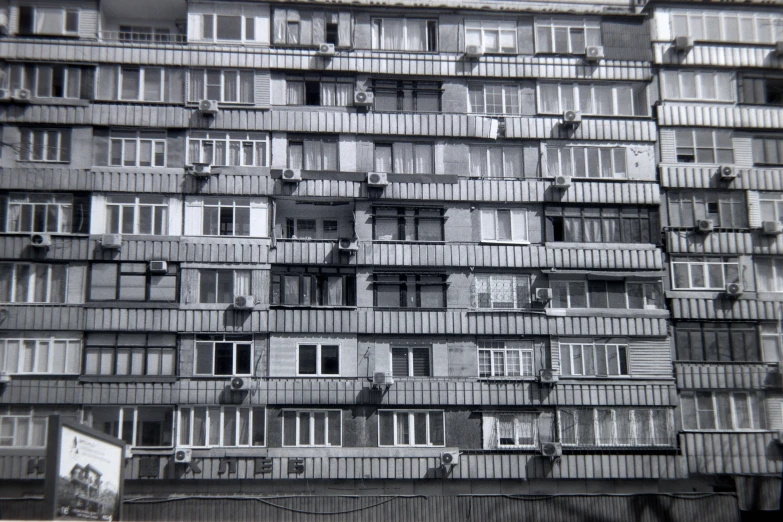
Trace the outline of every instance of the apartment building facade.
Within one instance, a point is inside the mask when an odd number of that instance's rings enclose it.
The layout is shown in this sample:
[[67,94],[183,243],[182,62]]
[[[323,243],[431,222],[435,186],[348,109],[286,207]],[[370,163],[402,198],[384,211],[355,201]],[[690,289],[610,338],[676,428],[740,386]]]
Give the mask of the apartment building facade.
[[[366,500],[344,500],[357,491],[429,514],[435,508],[415,494],[439,497],[457,510],[473,494],[484,509],[538,514],[544,506],[511,506],[481,495],[567,494],[564,500],[546,497],[558,516],[598,509],[602,514],[638,519],[638,496],[658,519],[691,518],[710,511],[735,520],[739,509],[768,509],[780,500],[781,344],[776,223],[781,223],[780,7],[752,6],[738,15],[688,4],[441,2],[426,6],[337,2],[1,1],[7,35],[0,40],[3,61],[0,369],[0,480],[17,497],[42,492],[48,414],[61,414],[127,441],[126,496],[187,499],[159,512],[160,505],[127,501],[124,514],[131,518],[200,518],[230,497],[247,510],[263,509],[236,495],[307,495],[310,514],[358,509],[378,515]],[[2,509],[33,516],[37,504],[8,501]],[[280,508],[231,516],[282,517]]]

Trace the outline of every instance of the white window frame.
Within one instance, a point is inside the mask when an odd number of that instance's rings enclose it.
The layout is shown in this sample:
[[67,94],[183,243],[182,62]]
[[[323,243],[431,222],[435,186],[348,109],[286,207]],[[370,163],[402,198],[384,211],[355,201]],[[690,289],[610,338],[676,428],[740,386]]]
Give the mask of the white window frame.
[[[528,210],[525,208],[515,208],[511,209],[503,208],[499,209],[495,208],[481,210],[481,242],[508,243],[529,244],[529,229]],[[498,238],[499,232],[499,220],[501,213],[508,213],[511,230],[511,238]],[[491,237],[486,236],[491,232]]]
[[[667,70],[661,72],[661,83],[664,99],[677,100],[691,100],[701,102],[734,102],[736,90],[734,73],[726,71],[709,71],[697,70],[693,71],[677,70]],[[693,90],[696,96],[687,97],[682,93],[686,92],[685,84],[691,77],[693,81]],[[708,97],[709,89],[705,88],[708,83],[712,83],[712,90],[714,96]],[[670,83],[676,84],[676,92],[671,92]],[[722,97],[721,94],[728,95],[728,97]],[[724,88],[720,88],[723,83]]]
[[[253,278],[252,269],[227,269],[219,268],[217,269],[202,269],[198,271],[198,280],[199,304],[216,304],[220,305],[229,304],[220,301],[213,303],[201,303],[200,299],[201,295],[201,286],[203,282],[202,277],[202,270],[213,270],[217,272],[226,271],[232,272],[232,295],[245,295],[237,293],[237,288],[241,286],[238,282],[238,276],[247,277],[248,283],[248,291],[252,291]],[[219,295],[219,286],[215,287],[216,296]],[[219,278],[216,277],[216,285],[219,285]]]
[[[445,412],[442,410],[388,410],[378,410],[378,447],[445,447]],[[381,413],[391,414],[394,428],[393,437],[394,443],[390,445],[381,443],[381,425]],[[442,432],[444,436],[444,444],[435,444],[432,440],[430,414],[435,413],[440,414],[442,423]],[[426,436],[427,443],[423,444],[416,444],[414,441],[416,414],[425,414]],[[407,416],[407,425],[409,437],[409,441],[407,444],[399,441],[400,435],[398,431],[398,416]]]
[[783,193],[779,192],[759,192],[759,198],[761,217],[762,221],[768,220],[783,223]]
[[[517,33],[517,25],[516,21],[499,20],[465,20],[464,25],[466,46],[471,45],[478,45],[482,47],[485,53],[510,54],[515,54],[518,52]],[[489,33],[494,33],[497,44],[497,49],[492,49],[486,43]],[[510,37],[514,47],[504,48],[501,43],[505,39]]]
[[[628,345],[619,343],[570,342],[559,342],[560,371],[561,375],[569,377],[609,377],[614,378],[631,375],[631,364]],[[603,348],[605,365],[607,369],[607,374],[593,373],[587,373],[585,362],[585,349],[592,351],[590,359],[594,364],[597,360],[599,347]],[[610,372],[610,354],[612,350],[615,356],[614,373]],[[568,351],[568,360],[563,358],[565,347]],[[624,374],[621,362],[625,358],[625,370]]]
[[[627,179],[628,175],[628,149],[624,147],[601,146],[572,144],[558,145],[551,143],[546,143],[544,151],[545,156],[541,166],[547,170],[543,177],[553,178],[561,175],[579,178]],[[576,161],[580,156],[584,171],[577,173],[577,165],[581,162]],[[598,160],[597,169],[591,169],[591,163]],[[595,156],[591,162],[591,155]],[[557,167],[552,168],[555,162]],[[604,176],[605,172],[611,175]],[[594,171],[595,175],[591,175]]]
[[[154,235],[155,229],[160,225],[160,235],[168,235],[169,203],[167,196],[149,195],[140,194],[140,195],[114,194],[106,196],[106,229],[108,233]],[[142,209],[151,209],[152,221],[152,231],[141,231],[140,217]],[[118,218],[118,227],[115,231],[111,225],[110,215],[113,208],[117,208]],[[133,232],[123,232],[126,216],[132,220]],[[127,216],[125,209],[132,209],[132,216]],[[164,211],[159,212],[160,208]]]
[[[485,379],[498,378],[514,378],[533,377],[535,373],[535,365],[534,346],[532,341],[479,341],[477,350],[478,362],[477,366],[479,378]],[[510,373],[509,355],[516,352],[519,368],[519,373]],[[482,364],[482,352],[489,357],[489,372],[482,372],[482,366],[487,367]],[[502,369],[500,366],[498,358],[502,360]]]
[[[72,194],[58,193],[9,193],[8,198],[8,203],[6,227],[6,232],[37,233],[70,233],[72,228],[73,200]],[[36,225],[35,213],[37,207],[43,207],[44,226],[40,229]],[[30,207],[30,229],[22,230],[23,219],[22,215],[26,207]],[[52,227],[50,221],[50,212],[56,215],[56,226]],[[15,209],[18,209],[16,218],[14,217]]]
[[[536,54],[583,54],[585,51],[574,47],[574,43],[572,39],[572,30],[582,30],[585,47],[597,45],[601,45],[601,29],[600,20],[586,19],[552,18],[536,17],[534,26],[535,32]],[[568,52],[562,53],[555,50],[556,33],[557,29],[561,30],[566,29],[568,36]],[[552,46],[552,50],[544,50],[539,33],[548,29],[550,41]]]
[[[488,432],[484,439],[485,449],[506,449],[533,448],[537,447],[539,442],[538,423],[540,412],[500,412],[488,412],[482,413],[483,426]],[[501,422],[505,423],[512,422],[511,428],[513,444],[502,444],[500,440],[506,437],[501,437]],[[531,434],[532,442],[529,444],[519,443],[520,437],[527,430],[522,426],[527,424]]]
[[[188,98],[190,103],[198,103],[200,100],[209,99],[209,72],[218,72],[220,77],[220,97],[216,101],[222,103],[242,105],[254,105],[255,101],[255,74],[254,70],[232,69],[200,68],[189,70],[189,75],[187,79],[188,83],[189,94]],[[243,76],[246,81],[250,77],[252,88],[250,94],[251,100],[242,101],[242,86]],[[234,81],[236,85],[236,90],[229,98],[226,83],[226,79],[227,75],[235,75]],[[203,92],[197,92],[192,85],[196,75],[201,75],[201,79],[203,88]]]
[[[683,417],[683,431],[738,431],[742,432],[766,430],[767,418],[761,419],[756,418],[756,406],[762,413],[765,409],[765,402],[761,395],[749,390],[745,391],[721,392],[714,391],[694,392],[683,392],[680,397],[681,403],[685,401],[693,401],[693,410],[697,414],[691,417],[687,417],[685,408],[681,406]],[[730,413],[731,426],[719,426],[720,415],[718,414],[720,407],[718,400],[718,395],[727,397]],[[748,415],[750,428],[740,428],[736,427],[738,423],[737,414],[738,410],[737,405],[738,401],[743,401]],[[701,428],[699,412],[711,412],[715,428]],[[699,409],[699,402],[696,395],[710,395],[711,403],[711,409]],[[685,427],[691,425],[691,421],[695,421],[696,427]]]
[[[122,334],[113,334],[98,333],[87,335],[84,351],[84,364],[83,375],[88,376],[149,377],[168,377],[177,375],[176,335],[172,334]],[[123,373],[119,372],[117,367],[121,364],[125,364],[127,372]],[[168,367],[170,371],[164,373],[166,358],[170,361]],[[156,363],[158,371],[152,371]],[[136,367],[139,362],[142,368]]]
[[[471,177],[491,179],[516,179],[524,177],[524,164],[523,149],[517,145],[471,145],[469,148],[470,159]],[[493,151],[500,151],[500,165],[493,166]],[[495,176],[489,175],[494,171],[498,171],[503,175],[499,176]],[[475,166],[479,166],[479,173],[474,168]],[[515,167],[519,171],[509,171]],[[514,163],[518,163],[518,165],[511,165]]]
[[[166,87],[167,83],[165,67],[141,66],[119,66],[116,74],[117,84],[116,100],[123,101],[134,101],[163,102],[166,98]],[[127,70],[139,70],[139,76],[138,83],[136,87],[138,92],[138,97],[134,98],[123,98],[123,90],[124,76]],[[159,98],[147,100],[145,97],[146,87],[146,75],[149,70],[160,70],[160,80],[158,86]]]
[[[201,40],[204,41],[234,43],[247,42],[255,42],[258,33],[260,29],[254,16],[250,16],[245,14],[232,14],[215,12],[217,13],[204,13],[199,15],[200,18]],[[240,24],[240,39],[218,39],[217,23],[220,16],[232,17],[238,17],[241,19]],[[253,20],[253,38],[248,38],[248,33],[247,28],[248,20]],[[211,37],[207,37],[207,26],[210,26]]]
[[[727,269],[731,266],[736,266],[737,281],[730,282],[739,282],[739,261],[738,257],[724,256],[682,256],[676,255],[671,257],[671,281],[673,290],[725,290],[729,273]],[[683,265],[684,263],[688,268],[688,274],[689,286],[685,287],[677,286],[675,274],[675,265]],[[721,265],[723,284],[718,286],[709,286],[708,282],[709,268],[717,265]],[[705,286],[695,286],[693,282],[694,280],[694,273],[693,271],[696,266],[700,267],[705,281]]]
[[[68,375],[81,373],[82,352],[82,344],[80,340],[72,339],[60,339],[53,337],[47,338],[6,338],[0,339],[0,370],[10,374],[49,375]],[[61,347],[65,351],[62,357],[63,368],[54,368],[55,360],[55,354]],[[32,367],[31,371],[25,371],[26,355],[28,349],[31,354],[30,362]],[[15,357],[11,355],[15,349]],[[40,370],[41,365],[46,367]]]
[[[115,131],[110,135],[109,142],[109,166],[152,167],[166,167],[167,145],[167,141],[166,130],[160,132],[132,131],[119,132]],[[141,145],[148,142],[150,145],[151,158],[150,165],[140,165],[141,161]],[[133,163],[126,163],[126,143],[134,143],[135,158]],[[116,143],[120,146],[120,164],[113,163],[113,149]],[[117,134],[130,134],[135,132],[135,136],[122,136]],[[158,154],[162,154],[162,162],[157,161]],[[158,147],[162,147],[162,152],[158,152]]]
[[[437,47],[438,31],[438,22],[437,18],[418,18],[412,17],[410,18],[404,17],[375,17],[371,19],[372,39],[372,47],[374,50],[393,51],[416,52],[422,52],[433,53],[438,51]],[[403,49],[390,48],[388,49],[384,47],[385,21],[390,20],[400,21],[403,25]],[[408,24],[415,21],[423,21],[425,25],[425,34],[424,49],[410,49],[410,44],[408,34],[409,28]],[[429,27],[432,22],[435,26],[435,48],[431,49],[429,45],[430,32]]]
[[[235,340],[231,339],[227,340],[213,339],[206,340],[197,338],[194,345],[193,372],[193,376],[213,376],[223,378],[238,376],[249,377],[253,376],[255,356],[255,344],[253,340]],[[215,359],[216,343],[230,343],[233,345],[232,352],[232,373],[228,374],[215,374]],[[198,362],[197,351],[199,343],[209,343],[213,346],[211,347],[212,357],[212,373],[198,373]],[[237,373],[237,350],[239,344],[250,344],[250,367],[248,373]]]
[[[308,377],[337,377],[341,376],[342,367],[341,346],[339,343],[328,343],[305,342],[301,343],[297,343],[296,356],[296,372],[297,376]],[[314,374],[304,373],[300,373],[300,355],[302,346],[316,346],[316,370]],[[324,346],[335,347],[337,348],[337,358],[338,368],[336,373],[322,373],[322,349]]]
[[[169,448],[174,447],[176,439],[176,414],[174,406],[139,406],[121,405],[114,407],[98,406],[88,409],[85,413],[89,420],[88,425],[100,431],[104,431],[100,428],[93,425],[95,421],[93,408],[99,408],[104,410],[117,409],[117,438],[123,439],[123,432],[125,421],[126,410],[132,410],[132,434],[129,446],[143,448]],[[171,413],[171,436],[172,440],[171,444],[158,446],[139,446],[137,438],[139,418],[139,408],[146,408],[160,410],[169,410]]]
[[[56,264],[30,263],[21,262],[17,263],[4,263],[0,264],[0,270],[5,270],[7,266],[11,273],[9,279],[9,283],[11,294],[9,301],[4,300],[5,296],[0,296],[0,302],[15,303],[65,303],[68,290],[68,270],[67,265]],[[18,269],[22,266],[28,266],[29,268],[27,284],[25,286],[27,290],[27,300],[22,301],[18,300],[17,292],[19,273]],[[37,290],[36,286],[38,282],[36,272],[38,267],[46,267],[46,296],[44,301],[34,301]],[[58,276],[63,278],[62,301],[52,301],[52,294],[53,282],[55,282]],[[55,273],[55,266],[58,270],[62,270],[61,274]]]
[[[200,235],[203,237],[250,237],[250,231],[252,206],[250,198],[244,198],[218,197],[204,197],[202,201],[203,215],[203,221]],[[220,234],[220,221],[218,221],[218,234],[208,234],[204,233],[204,226],[206,226],[206,208],[217,208],[218,220],[222,214],[222,210],[230,208],[232,212],[232,234]],[[248,234],[246,235],[237,233],[240,227],[246,225],[243,223],[239,223],[237,209],[247,209],[248,222],[247,225]]]
[[[519,84],[509,83],[491,83],[475,84],[469,86],[468,93],[468,104],[471,113],[482,114],[517,115],[521,113],[522,104]],[[499,87],[502,104],[502,108],[501,112],[489,112],[487,100],[488,96],[487,87],[494,88]],[[476,106],[473,99],[480,91],[481,98],[481,107]],[[516,106],[507,103],[509,97],[516,98]]]
[[[0,435],[6,426],[11,426],[12,435],[8,436],[0,436],[0,448],[44,448],[47,446],[48,424],[48,416],[37,416],[34,408],[29,408],[29,413],[20,413],[17,408],[10,408],[7,406],[0,409]],[[20,433],[19,426],[23,423],[27,425],[27,436],[25,441],[19,440]],[[34,437],[36,429],[43,436],[43,440],[35,441]]]
[[[433,377],[432,355],[433,357],[431,346],[401,346],[393,345],[389,351],[389,368],[393,368],[393,349],[403,350],[403,349],[407,351],[407,362],[408,376],[394,376],[403,378],[410,377]],[[429,371],[427,376],[418,376],[414,375],[414,350],[427,350]]]
[[[476,274],[474,277],[474,289],[476,296],[476,309],[481,310],[517,310],[530,308],[530,300],[526,303],[522,303],[518,302],[517,287],[522,283],[527,285],[529,299],[531,299],[531,279],[529,275],[504,274]],[[513,301],[500,301],[498,297],[493,297],[493,291],[492,286],[495,284],[509,284],[503,281],[509,280],[512,288],[511,292]],[[479,296],[480,285],[487,285],[490,302],[490,307],[482,307]],[[508,307],[496,306],[496,304],[506,303],[511,302],[512,306]]]
[[[671,13],[671,28],[673,36],[690,36],[697,41],[712,41],[733,42],[745,44],[755,43],[764,44],[774,44],[776,39],[775,29],[781,22],[781,17],[770,13],[759,13],[728,11],[702,10],[687,10],[673,9]],[[727,24],[731,19],[737,23],[737,39],[730,39],[727,33]],[[743,34],[741,19],[752,24],[752,35]],[[718,31],[719,35],[705,35],[704,28],[712,28]],[[767,33],[766,39],[759,29],[765,23],[771,28]],[[677,27],[684,22],[685,34],[681,34]]]
[[[69,36],[78,36],[80,24],[81,22],[80,9],[75,7],[54,7],[24,6],[27,7],[32,7],[34,11],[33,26],[32,34],[39,35],[44,35],[59,34]],[[36,30],[37,20],[40,11],[50,11],[50,14],[54,14],[54,11],[62,12],[62,27],[61,32],[57,33],[40,32]],[[76,14],[76,31],[69,31],[68,28],[67,19],[69,14]]]
[[[187,157],[186,164],[191,165],[195,162],[202,162],[217,166],[233,166],[264,167],[269,166],[269,135],[265,133],[250,132],[246,133],[213,131],[206,132],[202,131],[192,131],[187,140]],[[244,149],[247,144],[251,145],[253,153],[253,160],[251,164],[245,161]],[[235,143],[238,148],[238,165],[231,164],[231,148]],[[206,143],[211,143],[212,151],[210,158],[205,149]],[[194,150],[198,150],[198,157],[193,157]],[[222,158],[217,157],[220,152],[222,146]],[[264,158],[259,157],[263,151]],[[244,137],[239,137],[241,133]]]
[[[579,436],[578,421],[579,415],[590,415],[592,419],[594,442],[587,447],[602,446],[642,446],[646,447],[665,446],[673,446],[672,438],[674,433],[672,411],[668,408],[655,408],[651,407],[639,408],[622,408],[624,410],[631,410],[630,419],[630,424],[627,429],[632,439],[624,443],[618,439],[617,431],[618,425],[617,413],[621,408],[603,407],[596,408],[562,408],[557,411],[559,439],[563,445],[573,447],[586,445],[578,440]],[[666,412],[666,424],[667,440],[662,443],[641,444],[645,435],[640,431],[646,427],[648,431],[654,418],[653,413],[656,409]],[[610,439],[599,438],[600,428],[599,411],[612,411],[612,433]],[[564,437],[564,421],[562,417],[564,412],[569,412],[574,415],[575,422],[573,427],[575,442],[566,441]],[[650,440],[654,441],[654,427],[651,433],[647,433]]]
[[[2,85],[7,88],[26,88],[30,90],[33,96],[40,98],[67,99],[81,99],[82,67],[53,63],[35,64],[29,64],[14,63],[7,67],[7,75],[2,81]],[[58,69],[63,70],[63,96],[55,96],[53,90],[55,76]],[[41,71],[47,68],[51,70],[49,83],[43,91],[41,88]],[[76,76],[75,85],[71,85],[74,74]]]
[[[558,279],[550,281],[550,288],[553,288],[551,283],[555,282],[565,283],[566,299],[566,308],[577,308],[581,309],[585,308],[589,308],[589,297],[588,284],[586,280],[565,280]],[[584,306],[576,306],[572,305],[572,299],[578,296],[583,296]],[[579,287],[583,288],[583,292],[577,294],[577,288]],[[553,308],[556,308],[554,301],[549,305]]]
[[[783,166],[783,137],[777,136],[762,136],[754,136],[752,139],[753,159],[754,165],[767,165],[776,167]],[[772,161],[768,160],[768,153],[777,155],[777,161]]]
[[[20,146],[18,156],[19,161],[26,162],[66,163],[70,161],[70,150],[71,144],[70,135],[71,129],[33,128],[20,129],[23,144],[29,144],[29,146]],[[36,158],[34,156],[36,148],[40,148],[46,157]],[[56,158],[51,158],[49,152],[53,150],[56,151]],[[36,139],[43,139],[43,143],[38,147],[36,146],[38,142]],[[68,151],[63,150],[67,141]],[[68,159],[63,157],[68,155]]]
[[[771,257],[753,256],[754,260],[757,290],[760,292],[783,292],[783,258]],[[763,274],[761,270],[765,270],[768,274]],[[763,276],[768,276],[769,278]]]
[[[675,162],[680,163],[729,164],[734,164],[735,157],[733,139],[733,132],[729,129],[705,129],[679,128],[674,131],[675,151]],[[697,146],[697,133],[710,134],[712,142],[708,150],[712,150],[713,162],[698,162],[698,149],[708,149],[704,147]],[[718,146],[718,134],[723,134],[728,137],[731,147],[730,149]],[[691,144],[690,146],[679,144],[677,139],[678,135],[682,136],[686,133],[690,133]],[[679,156],[686,156],[690,154],[680,154],[680,151],[693,151],[693,161],[679,161]],[[722,159],[719,156],[726,153],[731,152],[731,157]]]
[[[343,431],[342,422],[342,410],[309,410],[283,409],[282,436],[282,447],[342,447],[342,442]],[[296,444],[292,445],[285,444],[286,437],[285,436],[286,424],[285,412],[296,412],[296,417],[295,436]],[[325,413],[324,444],[315,444],[315,423],[313,417],[317,413]],[[300,444],[301,415],[308,415],[310,419],[309,423],[309,444]],[[341,440],[336,443],[329,440],[329,422],[340,422],[340,432]],[[338,418],[333,420],[335,413]]]
[[[554,114],[561,115],[568,110],[580,111],[584,115],[627,117],[649,117],[649,108],[641,114],[635,113],[634,90],[634,84],[628,83],[601,84],[587,83],[570,83],[546,81],[539,81],[537,84],[538,114]],[[607,113],[603,112],[597,112],[598,100],[596,93],[597,87],[611,88],[612,102],[611,111]],[[557,88],[557,108],[553,111],[545,110],[544,97],[544,88],[553,86]],[[630,113],[625,113],[620,111],[621,90],[629,90]],[[590,104],[589,111],[581,106],[583,92],[589,89]],[[570,98],[572,105],[568,107],[566,101]],[[644,96],[647,97],[646,87]],[[570,97],[565,94],[570,92]]]
[[[266,410],[264,406],[214,405],[208,405],[202,406],[197,405],[193,406],[179,406],[177,413],[177,446],[197,448],[230,447],[251,447],[255,448],[266,447],[267,443],[267,433]],[[204,445],[198,445],[194,444],[195,409],[204,409]],[[264,426],[264,444],[256,445],[252,442],[255,421],[259,414],[263,420]],[[235,439],[232,444],[227,438],[225,431],[225,420],[230,413],[234,413],[235,431]],[[247,444],[241,444],[240,423],[242,412],[247,412]],[[219,442],[213,445],[209,440],[213,421],[218,423]],[[217,409],[218,419],[213,419],[213,413]]]

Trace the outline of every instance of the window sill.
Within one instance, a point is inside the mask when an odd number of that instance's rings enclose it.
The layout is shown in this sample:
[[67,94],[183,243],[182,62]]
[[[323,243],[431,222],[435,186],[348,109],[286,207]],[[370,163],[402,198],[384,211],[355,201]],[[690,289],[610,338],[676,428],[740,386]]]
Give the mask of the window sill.
[[34,163],[38,164],[38,163],[50,165],[70,165],[71,161],[66,161],[54,160],[50,161],[46,160],[30,160],[20,159],[17,163]]
[[516,308],[512,309],[506,308],[500,308],[498,309],[470,309],[466,311],[469,313],[524,313],[528,313],[532,312],[536,313],[540,313],[544,310],[535,310],[531,308]]
[[33,105],[49,105],[72,106],[76,106],[89,107],[90,103],[88,100],[69,98],[47,97],[34,97],[29,101]]
[[477,380],[490,383],[511,383],[534,382],[537,380],[536,377],[531,375],[532,376],[501,376],[483,377],[479,376]]
[[83,375],[78,378],[79,382],[90,383],[128,383],[132,382],[149,383],[175,383],[179,378],[175,376],[97,376]]
[[269,307],[271,311],[276,309],[283,310],[319,310],[323,309],[330,310],[355,310],[359,307],[348,305],[322,306],[310,305],[294,305],[274,304]]
[[165,301],[161,302],[145,301],[118,301],[101,302],[88,302],[81,305],[85,308],[109,308],[113,309],[120,308],[147,309],[175,309],[179,308],[179,303]]
[[532,243],[529,241],[515,241],[493,240],[481,239],[480,242],[481,244],[496,245],[522,246],[527,246]]
[[[635,120],[646,119],[651,119],[652,115],[649,114],[645,115],[636,115],[614,114],[592,114],[582,113],[582,117],[587,117],[593,119],[631,119]],[[563,117],[563,113],[548,113],[538,112],[535,116],[544,117],[552,117],[560,119]]]
[[586,249],[597,250],[658,250],[658,245],[651,243],[628,243],[576,242],[569,242],[547,241],[543,245],[548,248],[569,249],[577,249],[582,250]]
[[[253,102],[228,102],[217,100],[219,108],[231,109],[234,108],[239,109],[256,107],[256,104]],[[198,110],[198,101],[187,101],[186,104],[186,108]],[[141,103],[148,103],[146,102],[138,102]],[[217,164],[213,166],[218,167]],[[248,131],[251,132],[256,132],[254,131]]]

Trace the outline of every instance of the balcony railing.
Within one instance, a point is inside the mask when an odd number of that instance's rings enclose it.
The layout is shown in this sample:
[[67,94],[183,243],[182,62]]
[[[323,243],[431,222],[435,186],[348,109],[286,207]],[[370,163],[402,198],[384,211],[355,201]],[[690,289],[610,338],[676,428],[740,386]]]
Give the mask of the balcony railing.
[[159,33],[155,32],[151,33],[146,33],[131,31],[102,31],[99,38],[104,41],[117,42],[121,42],[129,44],[147,44],[151,43],[158,44],[187,44],[187,36],[182,34]]

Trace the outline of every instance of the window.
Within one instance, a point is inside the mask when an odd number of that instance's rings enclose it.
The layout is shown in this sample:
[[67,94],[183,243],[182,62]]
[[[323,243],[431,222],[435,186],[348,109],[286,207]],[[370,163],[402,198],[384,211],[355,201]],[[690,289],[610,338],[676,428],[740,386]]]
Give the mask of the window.
[[744,76],[739,79],[738,88],[741,103],[757,105],[766,105],[779,106],[783,105],[783,77],[754,77]]
[[[85,75],[85,82],[92,77],[92,69],[85,67],[51,64],[27,64],[15,63],[8,67],[9,76],[6,84],[10,89],[25,88],[30,90],[33,96],[43,98],[59,98],[78,99],[82,98],[82,75]],[[86,98],[89,93],[84,92]]]
[[520,98],[519,85],[515,84],[497,84],[491,83],[483,84],[469,83],[469,104],[471,113],[488,114],[507,114],[512,115],[521,113],[520,108]]
[[251,295],[251,270],[213,269],[199,269],[199,303],[234,303],[234,296],[245,295]]
[[148,66],[132,66],[98,65],[98,95],[100,99],[109,100],[179,103],[184,102],[184,68],[167,68]]
[[560,115],[569,110],[581,111],[583,114],[611,116],[649,116],[649,107],[647,101],[647,83],[624,84],[620,83],[606,84],[562,83],[546,82],[540,81],[538,90],[539,98],[538,112],[542,114],[556,114]]
[[171,35],[170,29],[166,28],[146,26],[138,26],[120,25],[119,29],[118,40],[125,42],[172,42],[183,43],[185,39],[184,35],[179,34]]
[[317,171],[339,170],[338,143],[336,139],[322,138],[302,138],[290,137],[288,145],[288,168]]
[[73,196],[68,194],[28,193],[24,194],[13,193],[8,196],[7,232],[37,232],[70,233],[72,228]]
[[658,211],[644,208],[632,207],[575,208],[547,207],[545,213],[548,222],[547,231],[547,241],[583,242],[588,243],[602,242],[607,243],[658,243],[660,234]]
[[663,71],[664,99],[677,99],[688,100],[734,102],[733,73],[729,72],[707,71]]
[[470,145],[470,176],[484,178],[523,178],[524,174],[523,149],[518,146],[500,146]]
[[96,263],[91,265],[90,272],[89,300],[94,301],[154,301],[177,302],[178,298],[177,289],[177,265],[168,262],[166,274],[150,273],[147,262],[128,263]]
[[674,335],[678,360],[689,361],[730,362],[761,361],[756,326],[738,323],[680,323],[675,327]]
[[672,31],[675,36],[690,36],[697,41],[719,41],[743,43],[743,44],[756,43],[774,44],[777,38],[776,31],[780,24],[780,16],[770,13],[743,13],[728,11],[701,10],[687,11],[674,10],[671,15]]
[[252,336],[234,335],[196,335],[196,346],[195,375],[210,375],[221,376],[252,375],[253,347]]
[[250,198],[203,197],[203,214],[202,235],[207,236],[250,236]]
[[47,7],[38,7],[27,5],[21,5],[19,8],[19,22],[18,31],[20,35],[38,35],[77,36],[79,31],[79,8]]
[[753,159],[754,165],[768,165],[779,166],[783,165],[783,138],[765,137],[756,136],[752,140]]
[[603,147],[546,144],[546,166],[545,177],[555,177],[560,175],[584,178],[626,178],[627,170],[626,149],[622,147]]
[[528,222],[526,209],[481,209],[481,241],[516,242],[528,242]]
[[286,218],[283,230],[284,238],[289,239],[312,240],[337,240],[339,233],[339,222],[335,219],[314,219],[292,218]]
[[303,268],[297,271],[292,267],[285,272],[277,271],[271,275],[271,305],[306,306],[356,306],[356,278],[354,273],[348,269],[329,268],[331,269]]
[[591,408],[567,409],[558,410],[560,440],[563,445],[578,446],[671,446],[675,445],[673,423],[669,410],[656,408]]
[[348,79],[334,79],[330,78],[312,79],[293,78],[286,80],[287,105],[330,106],[344,107],[353,105],[355,81]]
[[528,341],[483,341],[478,343],[478,357],[479,377],[485,378],[492,377],[517,377],[534,375],[534,364],[533,343]]
[[475,275],[474,280],[476,300],[476,309],[522,309],[530,307],[530,276],[526,275]]
[[433,52],[437,51],[437,21],[433,20],[406,18],[378,18],[372,20],[372,27],[373,49],[403,51],[426,51]]
[[538,413],[528,412],[492,412],[490,413],[482,413],[482,425],[484,436],[484,449],[502,449],[525,448],[536,446],[538,442]]
[[433,144],[429,143],[409,142],[396,142],[392,143],[375,143],[374,159],[375,171],[400,174],[434,174]]
[[20,263],[2,263],[0,267],[0,302],[11,303],[64,303],[67,283],[67,265]]
[[671,255],[673,289],[724,290],[728,284],[739,282],[739,271],[738,258],[734,257],[708,256],[681,256]]
[[486,53],[509,53],[513,54],[517,52],[517,25],[515,21],[492,21],[488,20],[480,21],[469,21],[465,20],[465,46],[474,45],[481,46]]
[[754,430],[766,429],[766,418],[763,394],[750,392],[697,392],[695,393],[681,393],[680,397],[683,425],[683,430]]
[[214,132],[192,131],[188,137],[188,153],[187,164],[192,164],[196,162],[200,162],[218,166],[268,166],[268,137],[265,133],[228,132]]
[[660,282],[610,281],[590,280],[586,281],[551,281],[550,286],[553,292],[551,308],[603,308],[626,309],[664,309],[662,288]]
[[445,275],[382,274],[374,274],[374,306],[378,308],[430,308],[435,309],[446,308],[446,296],[447,284]]
[[178,445],[190,447],[234,447],[265,446],[265,421],[266,413],[264,407],[204,406],[180,407],[178,417]]
[[608,376],[629,375],[628,360],[628,346],[623,344],[599,344],[595,343],[583,344],[566,343],[560,342],[560,374],[566,376]]
[[350,47],[353,29],[353,23],[351,11],[346,10],[339,12],[293,8],[294,9],[286,9],[274,8],[272,19],[272,37],[274,45],[301,45],[305,47],[317,46],[322,43],[330,43],[342,47]]
[[761,292],[783,292],[783,259],[770,257],[760,257],[754,256],[757,290]]
[[122,376],[171,376],[176,375],[176,334],[170,334],[92,333],[87,333],[85,344],[85,375]]
[[196,102],[205,99],[228,103],[237,103],[250,104],[254,103],[254,70],[248,70],[193,69],[190,73],[190,81],[189,102]]
[[90,407],[85,410],[85,423],[108,435],[119,438],[126,442],[129,446],[143,448],[169,447],[173,446],[174,412],[173,407],[155,407],[140,406],[136,407]]
[[760,202],[761,219],[764,221],[778,221],[783,223],[783,193],[769,192],[759,192]]
[[21,135],[21,145],[19,149],[19,161],[60,162],[65,163],[70,161],[71,135],[70,129],[57,130],[53,129],[39,129],[20,129]]
[[298,411],[287,410],[283,411],[283,447],[297,446],[304,447],[323,447],[328,446],[337,447],[342,446],[341,434],[341,411],[336,410]]
[[81,365],[81,344],[80,340],[59,339],[53,337],[49,338],[32,338],[0,339],[0,371],[12,374],[79,374]]
[[717,228],[748,228],[748,213],[745,193],[738,191],[725,192],[713,191],[679,191],[673,190],[668,192],[670,220],[670,227],[695,227],[698,220],[710,219]]
[[373,207],[373,239],[379,241],[424,241],[435,242],[444,240],[444,211],[440,208],[379,207]]
[[391,365],[393,377],[424,377],[431,376],[430,351],[430,347],[392,347],[391,352]]
[[6,406],[0,408],[0,447],[15,447],[42,448],[46,447],[47,438],[48,420],[47,416],[38,416],[34,409],[28,407]]
[[574,54],[585,54],[585,46],[601,46],[601,40],[600,21],[596,20],[563,19],[553,18],[537,18],[535,22],[536,36],[536,52],[541,53]]
[[[783,339],[779,330],[779,325],[775,324],[761,324],[761,352],[764,354],[762,360],[766,362],[780,362],[783,358],[783,352],[781,349],[781,342]],[[755,355],[759,355],[757,351]],[[754,354],[751,351],[751,356]]]
[[202,35],[204,40],[213,41],[239,42],[246,41],[255,41],[256,37],[255,17],[254,16],[203,14],[201,26]]
[[689,129],[675,129],[676,161],[687,163],[733,164],[734,160],[732,134],[731,130]]
[[165,167],[166,159],[166,131],[112,131],[110,138],[110,159],[109,164],[112,166]]
[[419,81],[373,80],[372,86],[375,99],[374,108],[375,112],[394,112],[398,111],[411,112],[441,112],[441,86],[440,82]]
[[107,225],[106,229],[108,233],[131,234],[164,235],[168,234],[168,200],[167,196],[149,195],[109,195],[107,199]]
[[340,372],[339,355],[340,345],[316,344],[299,344],[297,352],[298,368],[297,375],[302,376],[338,376]]
[[440,411],[423,411],[419,410],[409,411],[397,411],[379,410],[378,415],[379,446],[445,446],[444,412]]

